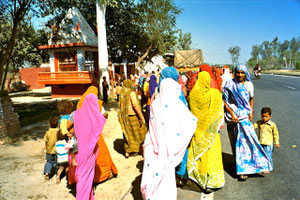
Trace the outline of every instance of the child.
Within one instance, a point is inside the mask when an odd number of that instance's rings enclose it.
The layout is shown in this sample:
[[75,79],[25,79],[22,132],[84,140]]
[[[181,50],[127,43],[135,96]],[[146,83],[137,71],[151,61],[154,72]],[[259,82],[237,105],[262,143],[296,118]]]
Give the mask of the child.
[[[274,148],[273,145],[274,142],[276,148],[280,148],[279,139],[279,135],[276,124],[269,119],[271,119],[271,115],[272,113],[271,108],[267,107],[263,107],[261,110],[261,120],[257,121],[254,125],[254,129],[259,128],[259,140],[265,152],[268,156],[270,160],[272,168],[273,170],[272,152]],[[269,171],[263,173],[268,174],[271,172]]]
[[61,130],[60,132],[59,130],[57,133],[57,138],[58,140],[55,145],[55,150],[57,155],[57,159],[58,169],[57,174],[56,183],[60,183],[61,179],[60,178],[61,174],[64,170],[65,168],[67,175],[68,169],[68,149],[65,148],[66,144],[67,144],[66,140],[67,136],[62,134]]
[[57,128],[58,124],[58,117],[52,117],[49,122],[50,126],[50,127],[46,133],[45,133],[43,141],[45,141],[46,155],[46,163],[44,167],[44,171],[45,179],[48,180],[53,166],[56,166],[56,159],[55,148],[55,144],[57,140],[57,133],[59,129]]
[[77,141],[75,136],[69,132],[67,125],[67,122],[69,118],[73,108],[73,104],[71,101],[67,100],[63,100],[58,103],[57,107],[60,114],[59,126],[61,131],[62,135],[67,135],[69,140],[68,139],[68,143],[67,148],[71,149],[72,156],[72,160],[71,161],[73,166],[77,166],[77,163],[75,159],[75,155],[78,151],[78,146]]
[[115,100],[119,101],[119,96],[121,92],[121,87],[117,82],[116,85],[115,92],[117,96],[117,99]]

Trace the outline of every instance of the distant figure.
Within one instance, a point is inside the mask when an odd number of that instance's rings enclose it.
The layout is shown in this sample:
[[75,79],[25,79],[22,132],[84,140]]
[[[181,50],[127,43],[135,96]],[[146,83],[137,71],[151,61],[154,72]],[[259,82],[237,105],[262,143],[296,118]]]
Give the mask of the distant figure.
[[121,86],[117,83],[116,84],[115,92],[117,96],[117,99],[115,100],[119,101],[119,96],[121,92],[121,88],[122,90]]
[[108,98],[108,94],[107,93],[109,89],[109,86],[106,80],[106,78],[104,75],[102,84],[103,94],[103,102],[106,103],[107,103]]
[[[267,107],[263,107],[261,110],[261,120],[257,121],[254,125],[254,129],[259,128],[259,140],[265,152],[268,156],[271,163],[271,171],[272,171],[273,168],[272,153],[274,149],[274,143],[276,148],[280,148],[279,139],[279,135],[277,127],[275,123],[271,121],[271,116],[272,112],[271,108]],[[270,171],[266,171],[265,174],[269,174],[271,172]]]
[[56,161],[55,144],[57,140],[57,132],[59,131],[58,126],[58,117],[52,117],[49,122],[50,127],[46,133],[45,134],[43,140],[45,142],[46,156],[46,162],[44,168],[44,173],[45,177],[43,177],[47,180],[49,180],[52,169],[52,167],[56,167]]

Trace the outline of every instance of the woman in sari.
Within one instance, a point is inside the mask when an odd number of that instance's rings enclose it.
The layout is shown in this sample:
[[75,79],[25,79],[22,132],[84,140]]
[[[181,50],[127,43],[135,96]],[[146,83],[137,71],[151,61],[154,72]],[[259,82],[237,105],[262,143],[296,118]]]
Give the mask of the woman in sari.
[[145,135],[147,131],[146,126],[145,128],[144,120],[137,94],[133,89],[133,82],[130,80],[125,80],[121,91],[119,105],[119,111],[118,116],[120,124],[122,129],[125,142],[124,141],[125,153],[125,157],[127,158],[131,155],[137,155],[140,151],[141,144],[144,142]]
[[188,176],[202,188],[208,191],[223,187],[224,183],[225,183],[222,159],[221,145],[220,136],[218,131],[223,122],[223,105],[221,93],[216,89],[210,88],[211,78],[208,72],[200,72],[198,75],[198,79],[189,96],[189,103],[191,111],[198,119],[197,128],[192,139],[190,144],[187,164]]
[[[74,156],[77,162],[77,166],[74,170],[74,167],[72,171],[76,181],[76,199],[83,200],[93,200],[94,198],[92,188],[93,181],[95,173],[95,165],[98,153],[99,148],[97,142],[105,124],[106,120],[101,113],[99,108],[97,96],[93,94],[87,94],[83,102],[82,107],[78,109],[72,113],[69,119],[74,125],[75,134],[78,142],[78,153]],[[69,160],[69,164],[71,164],[70,159]]]
[[223,89],[223,97],[225,108],[225,119],[227,124],[227,128],[232,148],[233,154],[235,156],[237,173],[242,181],[247,179],[247,174],[253,174],[272,170],[271,169],[271,165],[267,156],[259,142],[251,122],[253,114],[253,97],[254,91],[252,82],[246,66],[244,65],[240,65],[235,70],[235,78],[231,80],[227,81]]
[[200,70],[201,71],[205,71],[209,73],[211,78],[210,87],[212,88],[219,89],[217,90],[221,91],[222,82],[222,78],[221,78],[219,70],[215,67],[211,67],[210,65],[205,64],[201,65]]
[[157,77],[155,75],[151,75],[150,77],[149,88],[149,93],[151,98],[153,94],[154,94],[158,84],[157,83]]
[[[193,135],[197,125],[197,119],[188,109],[179,97],[182,95],[181,86],[173,79],[165,77],[164,69],[160,75],[161,79],[159,89],[160,90],[156,98],[151,105],[150,126],[143,146],[144,150],[144,164],[141,185],[141,192],[144,199],[177,199],[177,194],[175,174],[175,167],[181,162],[191,138]],[[173,71],[171,68],[169,72]]]
[[[112,160],[109,150],[104,140],[104,138],[102,134],[100,134],[99,139],[97,143],[99,150],[98,155],[96,160],[95,173],[93,182],[95,183],[99,183],[104,181],[114,176],[117,176],[118,172],[116,167]],[[77,105],[77,109],[81,108],[85,99],[88,94],[93,94],[98,97],[98,89],[94,86],[90,86],[87,90],[82,96],[80,100]],[[69,184],[73,184],[76,182],[74,178],[75,170],[77,169],[71,164],[73,163],[69,163],[70,167],[68,178]],[[106,119],[109,115],[107,114],[102,106],[102,101],[98,99],[98,101],[99,111],[104,114],[103,115]],[[68,127],[72,126],[73,122],[69,121]]]

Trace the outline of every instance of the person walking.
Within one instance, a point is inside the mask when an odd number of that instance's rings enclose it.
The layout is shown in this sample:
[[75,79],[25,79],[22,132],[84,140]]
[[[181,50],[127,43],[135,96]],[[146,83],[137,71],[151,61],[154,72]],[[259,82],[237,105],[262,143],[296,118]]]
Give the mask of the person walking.
[[240,65],[234,69],[235,78],[227,81],[223,89],[223,98],[225,109],[225,120],[227,124],[227,129],[236,163],[236,170],[240,180],[245,180],[248,178],[247,174],[252,174],[269,171],[271,170],[271,163],[259,142],[253,126],[251,122],[253,117],[253,103],[254,89],[247,67],[244,65]]
[[[87,94],[83,102],[82,107],[78,109],[72,113],[69,119],[74,125],[75,134],[77,138],[78,144],[78,153],[74,156],[77,162],[77,166],[73,172],[73,176],[75,176],[76,183],[76,199],[84,200],[86,199],[93,200],[94,198],[92,187],[94,177],[95,173],[95,165],[99,149],[97,142],[99,139],[101,133],[106,122],[106,120],[100,111],[97,96],[93,94]],[[69,161],[70,164],[70,158]]]
[[133,88],[133,82],[130,80],[124,80],[121,92],[119,102],[119,107],[118,118],[122,129],[125,142],[124,141],[125,155],[126,159],[131,155],[136,156],[140,151],[141,144],[144,142],[145,135],[147,131],[144,120],[141,108],[139,102],[138,96]]
[[151,105],[150,123],[150,127],[145,139],[143,147],[144,151],[144,164],[140,189],[143,197],[143,199],[168,199],[172,200],[177,199],[177,193],[175,175],[175,167],[181,162],[187,147],[193,135],[197,125],[197,119],[188,109],[179,97],[181,94],[181,85],[171,78],[164,78],[160,83],[158,95]]
[[109,88],[109,86],[107,80],[106,82],[106,78],[104,75],[102,84],[103,96],[103,103],[107,103],[108,99],[108,93],[107,95]]
[[219,90],[211,87],[211,78],[209,73],[205,71],[198,73],[198,79],[189,96],[189,103],[191,111],[198,119],[197,128],[191,141],[188,157],[187,168],[189,178],[197,183],[200,187],[210,193],[211,189],[215,189],[223,187],[225,182],[223,166],[220,135],[218,132],[224,120],[224,116],[222,96]]

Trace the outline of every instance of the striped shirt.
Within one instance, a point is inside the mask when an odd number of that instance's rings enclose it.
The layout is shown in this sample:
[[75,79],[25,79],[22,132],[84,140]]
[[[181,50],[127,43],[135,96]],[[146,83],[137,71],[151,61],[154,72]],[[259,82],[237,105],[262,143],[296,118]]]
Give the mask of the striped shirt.
[[59,164],[68,163],[68,151],[69,150],[65,149],[65,146],[67,142],[64,140],[58,140],[56,143],[55,148],[57,156],[57,163]]

